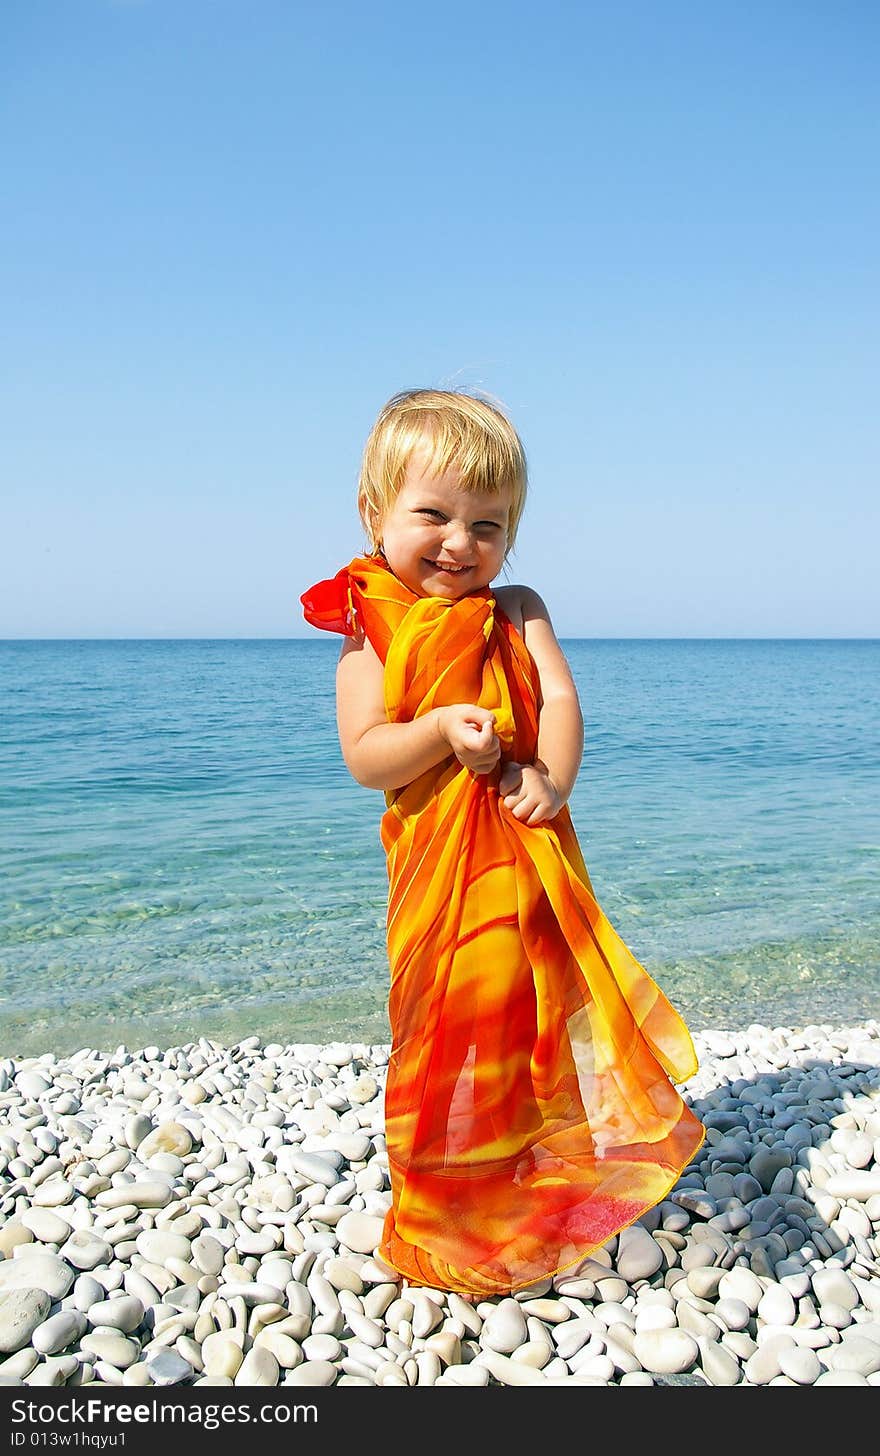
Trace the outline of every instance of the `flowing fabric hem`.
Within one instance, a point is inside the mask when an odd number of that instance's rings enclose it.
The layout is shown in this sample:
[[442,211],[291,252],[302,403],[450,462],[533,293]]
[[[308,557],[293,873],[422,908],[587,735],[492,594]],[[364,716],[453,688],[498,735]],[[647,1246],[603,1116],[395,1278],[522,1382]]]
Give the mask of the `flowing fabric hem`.
[[[509,1295],[577,1266],[620,1233],[637,1222],[666,1198],[684,1171],[694,1159],[706,1140],[707,1129],[698,1122],[699,1134],[689,1155],[670,1175],[661,1194],[643,1207],[634,1215],[626,1218],[599,1240],[582,1249],[575,1258],[523,1281],[493,1287],[484,1281],[477,1287],[477,1280],[468,1281],[463,1277],[449,1278],[438,1269],[436,1279],[430,1279],[413,1270],[404,1268],[392,1255],[388,1237],[407,1249],[412,1248],[394,1229],[389,1236],[389,1223],[393,1224],[393,1205],[386,1214],[382,1240],[375,1250],[383,1262],[402,1276],[410,1286],[442,1289],[447,1292],[471,1295],[481,1295],[485,1298]],[[430,1260],[433,1256],[425,1253],[421,1256]],[[452,1266],[446,1265],[447,1270],[452,1270]]]

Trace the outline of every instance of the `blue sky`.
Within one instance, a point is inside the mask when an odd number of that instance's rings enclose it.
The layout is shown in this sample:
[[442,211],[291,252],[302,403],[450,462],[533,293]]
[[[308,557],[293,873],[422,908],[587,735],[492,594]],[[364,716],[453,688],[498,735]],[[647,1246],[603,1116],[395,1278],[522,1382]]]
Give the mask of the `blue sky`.
[[871,0],[575,3],[312,4],[257,0],[5,0],[0,43],[0,264],[4,285],[0,434],[4,527],[0,544],[0,637],[312,637],[300,616],[298,594],[363,548],[354,492],[362,444],[384,400],[408,386],[478,387],[504,402],[530,459],[531,493],[509,579],[526,581],[544,594],[561,636],[880,636],[878,484],[878,8]]

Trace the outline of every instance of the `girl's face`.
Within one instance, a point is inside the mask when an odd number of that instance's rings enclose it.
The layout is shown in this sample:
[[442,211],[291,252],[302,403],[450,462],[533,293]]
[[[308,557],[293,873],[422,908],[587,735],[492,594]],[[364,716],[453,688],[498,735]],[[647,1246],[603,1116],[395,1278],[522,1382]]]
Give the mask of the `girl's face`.
[[506,550],[510,499],[510,488],[495,494],[476,494],[459,488],[459,475],[453,468],[441,475],[430,474],[421,457],[411,457],[402,487],[381,522],[381,543],[387,563],[398,579],[419,595],[455,600],[489,585],[501,571]]

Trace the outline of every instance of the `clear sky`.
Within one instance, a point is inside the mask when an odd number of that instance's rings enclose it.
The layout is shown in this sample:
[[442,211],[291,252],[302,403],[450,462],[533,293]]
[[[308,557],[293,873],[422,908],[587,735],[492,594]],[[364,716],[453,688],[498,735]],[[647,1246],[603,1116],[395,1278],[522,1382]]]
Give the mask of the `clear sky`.
[[510,575],[543,593],[561,636],[880,636],[878,529],[880,9],[873,0],[448,0],[434,5],[358,0],[4,0],[0,17],[0,274],[2,282],[0,637],[313,637],[300,615],[299,593],[364,547],[354,499],[361,447],[389,395],[410,386],[477,387],[504,402],[530,458],[530,497]]

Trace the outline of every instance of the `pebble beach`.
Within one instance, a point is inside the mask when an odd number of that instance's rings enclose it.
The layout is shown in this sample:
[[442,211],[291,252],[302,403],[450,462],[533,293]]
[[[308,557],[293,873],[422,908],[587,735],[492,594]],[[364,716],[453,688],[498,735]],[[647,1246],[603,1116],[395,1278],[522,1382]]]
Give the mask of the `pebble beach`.
[[0,1059],[0,1384],[30,1386],[591,1386],[706,1385],[718,1387],[880,1385],[880,1021],[848,1026],[750,1027],[696,1033],[699,1071],[681,1090],[708,1130],[705,1144],[664,1201],[577,1266],[508,1296],[470,1304],[449,1291],[411,1287],[375,1254],[390,1194],[382,1117],[388,1045],[241,1042],[228,1046],[206,1039],[165,1050],[154,1047]]

